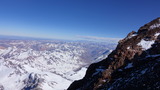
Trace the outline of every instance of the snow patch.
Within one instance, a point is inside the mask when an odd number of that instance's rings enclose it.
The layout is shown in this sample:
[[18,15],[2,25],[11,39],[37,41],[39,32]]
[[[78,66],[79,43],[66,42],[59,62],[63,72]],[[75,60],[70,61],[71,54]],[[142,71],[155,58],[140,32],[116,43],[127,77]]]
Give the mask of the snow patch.
[[143,50],[147,50],[147,49],[151,48],[151,45],[154,44],[155,41],[154,40],[150,41],[146,41],[143,39],[137,44],[142,47]]
[[160,35],[160,33],[156,33],[154,36],[156,37]]
[[127,49],[130,49],[130,47],[127,47]]
[[160,28],[160,24],[154,24],[150,26],[150,29]]
[[133,67],[132,63],[130,63],[123,69],[127,69]]
[[77,80],[78,80],[82,79],[85,75],[87,68],[84,67],[80,69],[80,70],[76,72],[72,71],[65,74],[67,75],[64,75],[64,77],[72,81]]
[[92,77],[99,73],[100,72],[104,71],[104,69],[96,69],[96,72],[92,74]]
[[24,59],[28,57],[29,56],[28,53],[30,52],[24,52],[20,53],[20,55],[16,58],[20,59]]
[[155,54],[157,55],[150,55],[146,56],[146,58],[150,57],[154,57],[152,58],[160,56],[160,54]]
[[137,36],[137,34],[133,34],[129,36],[128,39],[133,38],[131,37]]
[[137,36],[137,34],[133,34],[131,35],[132,37]]
[[144,74],[147,70],[148,69],[143,69],[145,70],[141,71],[141,74]]

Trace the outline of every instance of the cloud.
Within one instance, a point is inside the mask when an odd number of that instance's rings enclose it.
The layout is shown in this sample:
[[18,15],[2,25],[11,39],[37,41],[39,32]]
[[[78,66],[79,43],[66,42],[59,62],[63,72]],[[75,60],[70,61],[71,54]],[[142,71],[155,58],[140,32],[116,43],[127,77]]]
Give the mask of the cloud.
[[78,38],[86,40],[95,41],[107,42],[112,43],[119,43],[117,42],[123,38],[109,38],[103,37],[89,36],[85,36],[77,35]]

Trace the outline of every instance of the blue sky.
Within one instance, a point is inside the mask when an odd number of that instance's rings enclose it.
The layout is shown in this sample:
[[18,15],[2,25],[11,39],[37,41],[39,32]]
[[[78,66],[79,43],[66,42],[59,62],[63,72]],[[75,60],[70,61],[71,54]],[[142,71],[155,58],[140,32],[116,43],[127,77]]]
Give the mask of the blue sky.
[[137,31],[139,27],[152,20],[160,16],[160,9],[159,5],[160,1],[156,0],[0,0],[0,35],[10,35],[27,36],[34,37],[64,39],[77,39],[85,37],[106,38],[124,38],[127,34],[133,30]]

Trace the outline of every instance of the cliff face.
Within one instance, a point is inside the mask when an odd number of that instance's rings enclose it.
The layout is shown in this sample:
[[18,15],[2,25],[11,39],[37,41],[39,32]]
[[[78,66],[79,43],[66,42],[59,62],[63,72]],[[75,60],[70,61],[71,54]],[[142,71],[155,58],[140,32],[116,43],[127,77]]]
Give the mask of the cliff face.
[[159,80],[160,74],[160,69],[159,71],[160,65],[160,18],[158,18],[146,24],[139,29],[138,32],[133,31],[127,35],[127,37],[122,40],[120,40],[118,45],[116,49],[105,59],[100,62],[92,64],[89,67],[84,78],[81,80],[73,82],[68,89],[69,90],[95,90],[99,89],[105,90],[109,89],[110,90],[120,89],[118,90],[125,89],[137,89],[135,88],[142,89],[160,89],[160,78]]

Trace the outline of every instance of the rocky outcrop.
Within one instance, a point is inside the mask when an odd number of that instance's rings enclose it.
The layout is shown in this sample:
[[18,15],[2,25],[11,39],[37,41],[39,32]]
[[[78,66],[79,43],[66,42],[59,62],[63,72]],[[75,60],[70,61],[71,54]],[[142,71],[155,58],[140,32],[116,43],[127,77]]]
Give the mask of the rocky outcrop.
[[32,73],[30,74],[29,74],[28,78],[24,80],[25,87],[21,90],[43,90],[40,88],[42,81],[43,83],[43,79],[37,76],[39,75]]
[[68,89],[69,90],[93,90],[101,89],[105,90],[109,89],[113,90],[122,89],[134,89],[138,88],[147,89],[160,89],[160,81],[158,78],[160,75],[160,70],[157,69],[160,65],[160,18],[158,18],[146,24],[139,29],[138,32],[133,31],[127,35],[127,37],[119,41],[119,42],[116,49],[105,59],[100,62],[90,65],[86,73],[85,77],[81,80],[73,82]]
[[3,85],[0,85],[0,90],[4,90],[4,89]]

